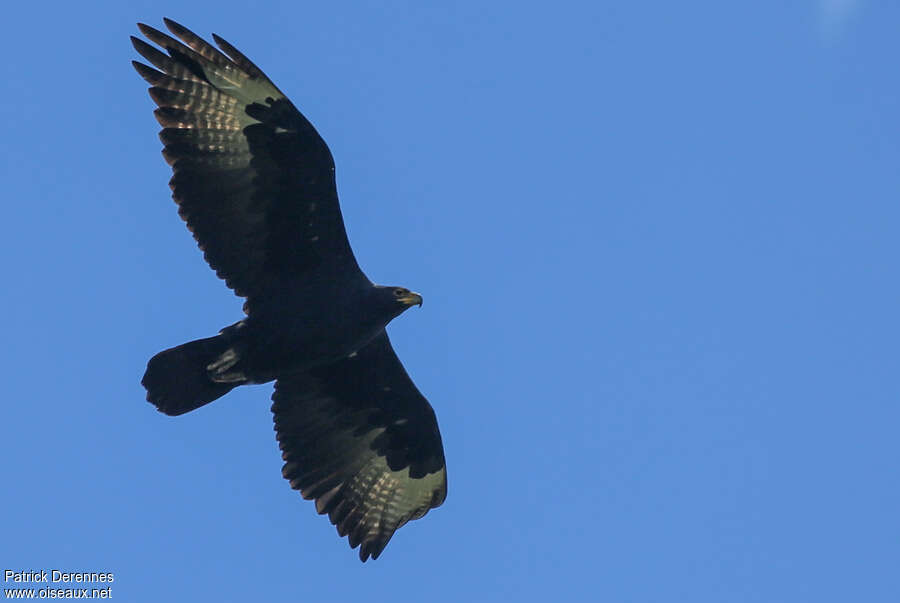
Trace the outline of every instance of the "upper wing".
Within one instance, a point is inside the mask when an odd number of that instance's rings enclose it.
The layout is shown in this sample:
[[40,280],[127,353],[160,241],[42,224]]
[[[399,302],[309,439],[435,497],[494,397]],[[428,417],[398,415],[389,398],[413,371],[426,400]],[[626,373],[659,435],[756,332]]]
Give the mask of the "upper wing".
[[429,404],[411,381],[392,348],[385,332],[357,353],[332,365],[277,380],[272,407],[277,435],[285,462],[282,475],[307,499],[315,499],[317,512],[327,513],[341,536],[348,535],[351,548],[361,544],[360,559],[377,558],[396,530],[410,520],[420,518],[430,509],[441,505],[446,496],[446,473],[442,444],[434,412]]
[[209,264],[239,296],[250,296],[283,274],[300,275],[311,270],[361,274],[348,243],[338,202],[331,152],[310,123],[256,66],[224,40],[213,35],[224,54],[176,22],[166,19],[165,24],[184,44],[151,27],[139,23],[143,35],[167,51],[167,55],[139,39],[131,37],[136,50],[160,71],[134,61],[137,72],[152,85],[148,92],[159,107],[154,113],[163,127],[160,137],[165,146],[163,153],[175,172],[170,184],[181,215],[193,233]]

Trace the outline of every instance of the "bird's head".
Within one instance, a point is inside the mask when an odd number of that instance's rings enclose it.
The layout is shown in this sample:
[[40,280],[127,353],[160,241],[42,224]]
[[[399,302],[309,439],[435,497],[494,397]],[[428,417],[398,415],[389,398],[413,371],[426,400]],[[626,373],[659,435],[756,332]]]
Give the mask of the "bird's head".
[[422,296],[403,287],[389,286],[376,286],[375,288],[378,305],[393,317],[395,317],[414,305],[421,306],[423,301]]

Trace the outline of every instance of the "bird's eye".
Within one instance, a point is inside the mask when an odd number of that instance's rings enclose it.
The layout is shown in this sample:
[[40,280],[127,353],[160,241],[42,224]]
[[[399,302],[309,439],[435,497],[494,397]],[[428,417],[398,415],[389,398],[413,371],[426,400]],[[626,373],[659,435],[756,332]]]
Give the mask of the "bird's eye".
[[399,289],[399,288],[393,291],[395,297],[402,297],[404,294],[405,293],[403,289]]

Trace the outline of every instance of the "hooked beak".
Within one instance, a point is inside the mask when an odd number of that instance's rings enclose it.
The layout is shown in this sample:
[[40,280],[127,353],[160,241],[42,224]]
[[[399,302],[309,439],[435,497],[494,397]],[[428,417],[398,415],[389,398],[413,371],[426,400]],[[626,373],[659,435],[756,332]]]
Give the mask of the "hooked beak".
[[397,299],[407,306],[410,307],[414,305],[422,306],[423,300],[422,296],[417,293],[411,292],[408,294]]

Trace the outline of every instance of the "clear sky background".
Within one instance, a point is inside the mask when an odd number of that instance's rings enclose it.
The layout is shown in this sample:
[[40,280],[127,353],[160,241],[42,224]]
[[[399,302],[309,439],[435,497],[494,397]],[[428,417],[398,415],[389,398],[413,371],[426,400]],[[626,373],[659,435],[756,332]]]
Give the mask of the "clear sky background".
[[[16,2],[5,8],[0,67],[5,218],[0,225],[3,289],[0,568],[114,572],[113,596],[120,601],[386,601],[831,602],[900,600],[899,353],[900,3],[868,1],[416,2],[220,2]],[[336,157],[339,192],[352,246],[371,279],[420,291],[426,300],[388,328],[406,368],[437,411],[447,457],[450,492],[445,505],[399,531],[380,559],[363,565],[329,523],[284,482],[269,409],[271,385],[245,387],[194,413],[173,419],[155,412],[139,383],[148,358],[163,348],[208,335],[240,318],[240,303],[209,270],[175,211],[146,85],[130,67],[136,20],[160,27],[166,15],[205,35],[218,32],[258,63],[319,129]]]

